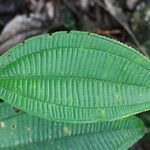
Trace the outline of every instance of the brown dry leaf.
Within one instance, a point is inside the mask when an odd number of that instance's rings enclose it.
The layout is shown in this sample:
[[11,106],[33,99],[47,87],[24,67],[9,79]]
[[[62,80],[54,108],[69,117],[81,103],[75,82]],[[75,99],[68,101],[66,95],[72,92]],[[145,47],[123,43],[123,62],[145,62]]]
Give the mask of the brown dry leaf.
[[28,17],[25,15],[18,15],[9,22],[8,23],[3,30],[0,36],[0,41],[3,42],[15,35],[17,35],[19,33],[31,30],[32,29],[40,28],[42,25],[42,20],[40,19],[41,17],[40,15],[34,16],[30,15],[32,16]]

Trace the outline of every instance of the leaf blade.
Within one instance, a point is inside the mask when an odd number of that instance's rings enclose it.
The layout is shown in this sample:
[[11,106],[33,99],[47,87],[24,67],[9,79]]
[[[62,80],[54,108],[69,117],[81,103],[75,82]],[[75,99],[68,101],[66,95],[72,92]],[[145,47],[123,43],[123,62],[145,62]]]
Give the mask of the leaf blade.
[[84,32],[73,32],[69,33],[63,32],[53,33],[53,36],[46,35],[38,36],[30,39],[14,48],[0,58],[0,62],[2,66],[0,70],[0,74],[1,78],[0,83],[0,97],[6,101],[32,114],[56,121],[79,122],[94,122],[98,120],[103,121],[113,120],[138,113],[142,111],[147,111],[150,107],[150,62],[136,51],[129,47],[113,40],[93,34],[88,34]]
[[[74,124],[53,122],[48,120],[32,116],[26,113],[21,112],[15,114],[8,118],[8,113],[5,117],[0,118],[0,122],[2,122],[5,126],[2,128],[0,128],[0,135],[4,138],[0,138],[0,148],[5,150],[9,149],[10,150],[15,149],[24,150],[29,149],[27,150],[34,149],[38,150],[42,149],[47,150],[50,148],[55,150],[60,149],[76,149],[80,150],[80,149],[84,150],[89,149],[125,149],[129,147],[136,141],[141,138],[144,134],[144,126],[141,120],[136,117],[132,117],[112,122],[104,122],[81,124]],[[8,105],[2,104],[6,109],[3,109],[3,113],[10,108],[10,112],[12,107]]]

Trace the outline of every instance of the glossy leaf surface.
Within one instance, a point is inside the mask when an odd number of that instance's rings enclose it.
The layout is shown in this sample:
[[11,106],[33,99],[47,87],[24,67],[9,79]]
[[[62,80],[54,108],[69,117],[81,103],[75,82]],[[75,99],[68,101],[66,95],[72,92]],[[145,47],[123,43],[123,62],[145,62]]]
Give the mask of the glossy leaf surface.
[[142,121],[136,117],[132,117],[111,122],[78,124],[75,124],[52,122],[48,120],[29,115],[29,114],[21,112],[13,114],[10,116],[8,112],[12,112],[12,107],[6,104],[0,104],[0,124],[4,126],[0,126],[0,149],[3,150],[62,150],[93,150],[91,149],[98,150],[115,150],[113,149],[121,150],[126,149],[129,147],[144,135],[144,127]]
[[25,111],[35,115],[55,121],[68,122],[77,122],[79,123],[101,121],[108,121],[132,115],[150,109],[150,61],[133,49],[121,43],[105,37],[94,34],[90,34],[83,32],[58,32],[51,35],[42,35],[29,39],[22,44],[20,44],[11,49],[0,58],[0,97],[7,102]]

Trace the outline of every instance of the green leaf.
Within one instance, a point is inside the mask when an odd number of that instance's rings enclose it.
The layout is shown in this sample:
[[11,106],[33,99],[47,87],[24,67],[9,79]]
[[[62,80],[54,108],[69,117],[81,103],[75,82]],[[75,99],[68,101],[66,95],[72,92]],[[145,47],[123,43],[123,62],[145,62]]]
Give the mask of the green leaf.
[[43,35],[32,38],[16,46],[11,49],[0,58],[0,98],[13,105],[25,111],[35,115],[55,121],[68,122],[83,122],[108,121],[117,119],[122,117],[126,117],[150,109],[150,61],[133,49],[121,43],[105,37],[94,34],[91,34],[83,32],[58,32],[51,35]]
[[[3,138],[0,138],[0,149],[3,150],[44,150],[60,150],[58,149],[65,150],[92,150],[90,149],[99,150],[111,150],[117,149],[119,150],[126,149],[129,147],[144,135],[144,127],[142,121],[136,117],[132,117],[111,122],[104,122],[80,124],[64,123],[53,122],[49,120],[32,116],[26,113],[20,112],[10,116],[9,115],[7,110],[12,111],[10,106],[5,104],[0,104],[0,124],[3,124],[0,129],[0,136]],[[1,118],[1,114],[6,114],[5,117]]]

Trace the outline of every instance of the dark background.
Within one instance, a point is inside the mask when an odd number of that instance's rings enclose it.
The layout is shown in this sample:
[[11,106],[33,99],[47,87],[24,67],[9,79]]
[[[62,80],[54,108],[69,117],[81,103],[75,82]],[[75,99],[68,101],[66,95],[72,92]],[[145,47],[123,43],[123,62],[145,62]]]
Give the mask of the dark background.
[[[22,42],[27,38],[36,35],[46,33],[50,33],[55,31],[64,30],[80,30],[84,31],[93,32],[107,36],[121,41],[130,45],[135,48],[149,58],[150,54],[150,0],[0,0],[0,55],[1,55],[10,48],[18,43]],[[150,150],[150,112],[146,112],[139,115],[144,121],[146,126],[147,133],[144,138],[134,145],[131,149],[134,150]]]

